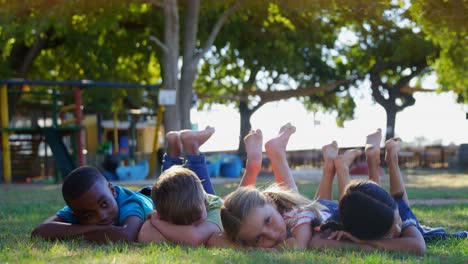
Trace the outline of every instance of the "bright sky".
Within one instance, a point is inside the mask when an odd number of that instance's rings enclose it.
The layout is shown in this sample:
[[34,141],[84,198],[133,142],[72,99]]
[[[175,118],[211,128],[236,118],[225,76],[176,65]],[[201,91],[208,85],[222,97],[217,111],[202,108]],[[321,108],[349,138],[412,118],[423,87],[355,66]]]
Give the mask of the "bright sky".
[[[356,147],[363,146],[366,135],[381,127],[385,135],[386,115],[384,108],[373,102],[370,95],[370,89],[367,85],[356,99],[355,120],[345,122],[344,128],[337,128],[335,121],[334,114],[315,113],[315,119],[313,113],[308,113],[300,103],[294,100],[277,102],[266,104],[255,113],[251,119],[252,128],[260,128],[264,136],[264,142],[276,135],[283,124],[290,122],[298,128],[289,141],[288,150],[319,148],[335,139],[341,147]],[[414,142],[417,137],[425,137],[430,144],[439,141],[442,145],[468,143],[468,121],[465,116],[468,111],[468,106],[455,103],[455,93],[415,93],[416,104],[397,114],[396,121],[396,136],[400,137],[406,142]],[[217,105],[210,111],[202,111],[192,110],[192,122],[201,129],[208,125],[215,126],[216,132],[212,138],[202,147],[202,151],[236,150],[240,132],[240,116],[235,108]],[[434,79],[430,78],[421,87],[433,87]],[[314,125],[314,120],[319,121],[320,124]]]
[[[290,122],[297,127],[297,132],[290,138],[288,150],[319,148],[335,139],[341,147],[360,147],[365,143],[365,136],[378,128],[382,128],[384,136],[386,131],[386,111],[378,104],[372,102],[370,84],[366,81],[356,93],[355,100],[357,106],[355,110],[355,119],[344,123],[344,128],[338,128],[333,114],[315,113],[308,113],[302,105],[295,100],[282,101],[267,104],[254,113],[251,119],[251,124],[253,129],[261,128],[264,136],[264,142],[276,135],[283,124]],[[445,93],[439,94],[435,93],[415,93],[416,104],[396,114],[396,121],[395,136],[402,138],[404,142],[415,142],[417,138],[425,138],[424,145],[437,143],[442,145],[468,143],[468,121],[465,116],[468,111],[468,105],[461,105],[456,103],[456,97],[454,93]],[[201,129],[208,125],[215,126],[216,132],[212,138],[202,147],[202,151],[237,150],[240,131],[240,117],[236,109],[227,106],[217,105],[210,111],[199,112],[193,109],[191,114],[192,122]],[[343,28],[339,36],[337,45],[351,45],[358,40],[353,32]],[[422,80],[422,88],[437,89],[436,75],[432,75]],[[409,84],[414,85],[414,80]]]

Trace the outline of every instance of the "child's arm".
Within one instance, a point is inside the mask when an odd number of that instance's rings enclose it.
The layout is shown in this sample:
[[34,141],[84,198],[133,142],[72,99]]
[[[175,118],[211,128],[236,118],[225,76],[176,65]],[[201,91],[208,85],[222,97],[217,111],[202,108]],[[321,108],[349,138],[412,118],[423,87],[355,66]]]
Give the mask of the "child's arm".
[[323,232],[325,233],[317,233],[313,234],[311,239],[309,243],[309,248],[312,249],[353,249],[365,251],[368,252],[373,251],[376,249],[372,246],[367,244],[361,244],[348,241],[337,240],[329,239],[328,236],[329,238],[328,232]]
[[296,242],[295,248],[300,250],[305,249],[306,249],[311,238],[312,234],[312,228],[310,224],[303,224],[303,225],[296,227],[293,231],[291,236],[295,238]]
[[408,253],[419,255],[424,255],[426,250],[426,245],[424,239],[421,234],[415,226],[410,226],[402,230],[401,236],[397,238],[388,239],[384,239],[365,241],[365,242],[379,249]]
[[232,248],[241,249],[243,248],[239,246],[230,240],[227,236],[225,232],[217,232],[212,235],[211,236],[206,243],[206,246],[210,248],[225,248],[227,247]]
[[77,237],[84,235],[85,233],[92,232],[98,229],[100,226],[92,225],[82,225],[72,224],[65,222],[59,217],[55,215],[45,220],[45,221],[33,229],[31,236],[36,236],[51,240],[57,239],[61,239]]
[[356,238],[347,232],[343,231],[334,232],[330,237],[330,239],[336,239],[340,240],[343,238],[348,239],[358,244],[368,244],[378,249],[408,253],[420,255],[424,255],[425,253],[426,247],[424,239],[421,234],[415,226],[410,226],[402,230],[401,237],[388,239],[370,240],[361,240]]
[[99,226],[102,227],[92,232],[85,233],[85,239],[89,241],[104,242],[111,241],[115,241],[136,242],[137,240],[138,233],[143,223],[142,219],[137,216],[129,216],[123,221],[122,226],[109,225]]
[[134,216],[129,217],[124,221],[123,226],[105,225],[82,225],[63,222],[61,218],[57,216],[52,216],[34,229],[32,232],[32,236],[38,236],[47,239],[63,239],[84,236],[85,240],[96,242],[121,241],[126,241],[131,242],[136,241],[138,231],[142,224],[141,218]]
[[215,233],[220,231],[220,228],[215,224],[211,222],[206,221],[198,225],[177,225],[161,220],[157,217],[152,217],[151,222],[154,227],[161,232],[162,235],[169,240],[178,243],[182,243],[197,246],[201,245],[207,242],[210,237]]
[[165,241],[167,240],[155,226],[153,226],[150,219],[154,216],[157,217],[157,215],[156,211],[152,211],[147,217],[147,218],[143,224],[139,232],[137,240],[139,242],[151,242],[156,243],[160,242]]
[[292,233],[292,237],[287,239],[282,244],[278,245],[277,249],[293,249],[302,250],[307,248],[312,235],[312,229],[310,224],[303,224],[299,226],[298,226],[294,229]]

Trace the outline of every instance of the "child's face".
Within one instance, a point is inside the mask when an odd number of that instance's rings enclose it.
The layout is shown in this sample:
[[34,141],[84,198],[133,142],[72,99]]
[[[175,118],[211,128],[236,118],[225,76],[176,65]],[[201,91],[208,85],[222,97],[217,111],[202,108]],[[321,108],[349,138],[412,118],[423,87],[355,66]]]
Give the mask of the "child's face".
[[385,237],[390,238],[397,238],[401,236],[402,226],[402,222],[401,218],[399,214],[398,207],[394,212],[394,220],[390,230],[389,231]]
[[265,248],[271,248],[283,241],[287,238],[287,231],[286,224],[282,217],[277,210],[272,204],[268,203],[265,206],[253,209],[242,222],[239,234],[239,238],[249,246]]
[[80,197],[71,201],[69,205],[80,224],[91,225],[109,225],[116,224],[118,220],[119,211],[115,197],[115,191],[111,183],[104,181],[102,182],[98,181],[89,190]]

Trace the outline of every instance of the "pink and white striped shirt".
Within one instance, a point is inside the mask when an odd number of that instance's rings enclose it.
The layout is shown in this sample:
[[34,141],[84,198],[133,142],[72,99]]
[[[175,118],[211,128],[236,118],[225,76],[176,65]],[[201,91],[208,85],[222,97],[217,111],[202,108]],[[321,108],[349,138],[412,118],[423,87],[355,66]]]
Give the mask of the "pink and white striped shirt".
[[286,223],[288,229],[293,233],[294,229],[304,224],[308,224],[310,225],[312,221],[316,218],[316,216],[313,211],[307,208],[298,207],[294,207],[293,209],[283,214],[283,218]]

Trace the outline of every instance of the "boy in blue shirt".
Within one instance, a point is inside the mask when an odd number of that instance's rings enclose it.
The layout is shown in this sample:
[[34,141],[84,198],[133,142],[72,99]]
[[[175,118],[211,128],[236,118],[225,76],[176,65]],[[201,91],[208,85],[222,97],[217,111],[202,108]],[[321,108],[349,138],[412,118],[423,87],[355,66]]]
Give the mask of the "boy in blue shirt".
[[107,181],[105,177],[94,167],[88,166],[82,166],[71,172],[65,179],[62,186],[62,195],[67,205],[34,229],[31,235],[41,237],[47,239],[58,239],[73,238],[83,236],[86,240],[96,242],[119,241],[132,242],[136,240],[139,231],[148,213],[154,209],[154,205],[150,198],[144,195],[113,184]]

